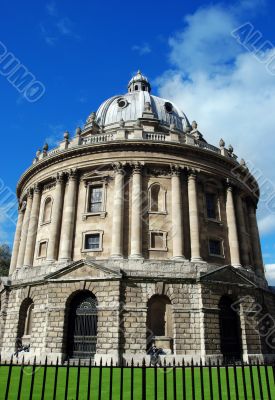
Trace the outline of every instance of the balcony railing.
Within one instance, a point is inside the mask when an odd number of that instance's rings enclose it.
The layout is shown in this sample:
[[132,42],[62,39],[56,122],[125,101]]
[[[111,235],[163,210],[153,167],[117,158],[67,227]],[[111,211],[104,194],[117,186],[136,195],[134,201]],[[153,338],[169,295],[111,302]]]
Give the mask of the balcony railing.
[[118,134],[115,132],[103,133],[95,133],[85,137],[76,137],[70,141],[64,141],[60,143],[59,147],[53,149],[47,152],[43,152],[33,161],[36,162],[48,156],[53,156],[63,150],[71,149],[83,145],[90,145],[120,140],[139,140],[172,143],[178,143],[203,149],[237,160],[237,156],[226,149],[221,150],[221,149],[203,141],[195,139],[191,134],[180,134],[177,132],[162,133],[152,132],[141,132],[137,137],[135,133],[124,133],[124,135]]

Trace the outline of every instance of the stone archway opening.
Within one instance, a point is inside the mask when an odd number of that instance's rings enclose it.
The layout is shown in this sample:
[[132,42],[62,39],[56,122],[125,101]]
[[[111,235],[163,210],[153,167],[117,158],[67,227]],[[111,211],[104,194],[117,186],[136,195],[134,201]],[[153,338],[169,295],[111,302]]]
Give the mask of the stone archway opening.
[[34,303],[32,299],[28,297],[28,298],[24,299],[20,307],[19,314],[16,343],[16,348],[21,347],[19,346],[23,344],[25,345],[29,345],[30,343],[32,331],[33,323],[33,315]]
[[89,358],[93,358],[96,352],[97,340],[97,330],[98,314],[97,307],[98,303],[95,295],[88,291],[81,291],[76,294],[68,303],[66,312],[67,316],[67,349],[66,353],[69,358],[85,359]]
[[220,299],[219,306],[220,339],[221,343],[221,352],[223,356],[224,362],[228,362],[237,361],[242,359],[242,346],[241,333],[240,320],[238,312],[232,306],[234,302],[229,296],[224,296]]
[[147,350],[154,344],[158,347],[162,348],[167,354],[173,352],[173,330],[172,311],[172,307],[170,299],[164,295],[155,295],[150,298],[148,302],[147,315]]

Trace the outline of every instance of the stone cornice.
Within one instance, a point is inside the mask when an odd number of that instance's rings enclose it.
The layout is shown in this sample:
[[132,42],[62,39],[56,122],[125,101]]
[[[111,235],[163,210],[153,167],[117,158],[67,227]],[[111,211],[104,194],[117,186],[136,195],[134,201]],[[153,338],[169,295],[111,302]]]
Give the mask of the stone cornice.
[[[17,187],[17,195],[20,197],[22,190],[27,184],[29,180],[39,172],[51,166],[67,160],[73,159],[84,155],[113,152],[120,152],[123,150],[147,152],[163,153],[178,156],[188,156],[197,155],[197,158],[208,162],[211,160],[215,165],[228,170],[228,174],[237,186],[243,186],[248,190],[249,187],[253,188],[256,194],[258,187],[257,183],[253,176],[247,173],[247,170],[243,169],[235,160],[210,151],[205,149],[188,145],[169,142],[155,142],[142,140],[120,141],[115,141],[86,145],[76,146],[53,154],[32,165],[29,169],[24,172],[19,181]],[[190,160],[191,167],[200,168],[199,161]],[[232,170],[237,171],[239,175],[235,174],[235,178],[232,178]],[[239,178],[244,176],[245,185]],[[218,171],[216,167],[213,171]],[[183,164],[187,164],[185,161]]]

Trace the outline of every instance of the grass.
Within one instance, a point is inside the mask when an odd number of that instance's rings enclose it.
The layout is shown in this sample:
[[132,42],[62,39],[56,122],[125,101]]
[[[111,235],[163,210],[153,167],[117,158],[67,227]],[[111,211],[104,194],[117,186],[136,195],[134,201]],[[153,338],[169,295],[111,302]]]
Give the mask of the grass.
[[[20,400],[29,400],[32,375],[32,366],[24,366],[21,373],[21,366],[12,366],[10,388],[8,396],[8,400],[17,400],[20,376],[22,376],[22,387]],[[70,367],[69,372],[68,395],[66,400],[75,400],[77,397],[77,390],[79,390],[79,400],[87,400],[87,396],[89,372],[89,368],[85,367],[80,367],[80,380],[79,389],[77,389],[77,383],[78,367]],[[217,369],[212,367],[213,390],[213,399],[210,395],[209,369],[204,367],[203,374],[205,400],[219,400],[218,387],[218,378]],[[53,399],[54,384],[55,378],[56,368],[51,366],[47,368],[44,400]],[[33,400],[40,400],[42,391],[44,371],[44,367],[37,366],[34,375],[34,381]],[[59,366],[57,376],[57,384],[56,399],[65,399],[66,376],[67,368]],[[113,368],[112,400],[120,399],[121,373],[121,368]],[[142,368],[134,368],[134,399],[138,400],[142,399]],[[146,368],[146,400],[154,400],[154,369]],[[91,400],[98,399],[98,394],[100,369],[94,366],[91,371]],[[110,368],[102,368],[102,385],[101,400],[109,399],[110,373]],[[130,399],[131,387],[131,368],[124,368],[123,381],[123,400]],[[6,388],[9,366],[0,366],[0,400],[4,400]],[[157,383],[158,399],[160,400],[164,399],[164,382],[165,374],[163,368],[158,368],[157,373],[158,385]],[[192,399],[192,384],[191,369],[185,367],[186,400]],[[174,399],[173,382],[173,370],[167,367],[167,400]],[[176,377],[177,399],[183,399],[182,368],[176,368]],[[194,368],[195,395],[195,400],[201,399],[201,393],[200,372],[199,368]],[[259,385],[257,367],[252,367],[253,379],[255,387],[255,400],[261,399]],[[249,367],[245,367],[245,376],[248,399],[254,400],[251,389],[251,384]],[[237,399],[235,394],[234,373],[233,368],[229,368],[229,380],[231,399],[233,400]],[[225,368],[221,368],[222,400],[228,399],[226,386],[226,372]],[[239,393],[239,399],[245,399],[243,388],[242,372],[240,368],[237,368],[237,378]],[[264,367],[260,367],[260,375],[262,384],[264,399],[268,399],[267,386]],[[271,398],[275,400],[275,388],[272,367],[268,367],[268,377],[271,389]]]

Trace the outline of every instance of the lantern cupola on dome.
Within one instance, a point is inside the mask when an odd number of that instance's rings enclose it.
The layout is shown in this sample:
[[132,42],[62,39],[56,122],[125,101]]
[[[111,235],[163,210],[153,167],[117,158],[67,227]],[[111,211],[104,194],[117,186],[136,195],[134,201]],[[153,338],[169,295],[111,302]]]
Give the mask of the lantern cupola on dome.
[[138,91],[146,91],[150,93],[151,91],[151,86],[149,82],[147,77],[142,74],[140,70],[139,70],[135,76],[131,79],[128,85],[128,92],[130,93]]

